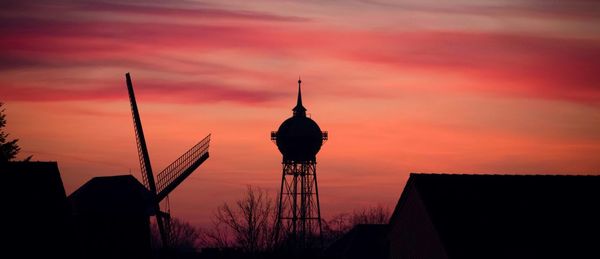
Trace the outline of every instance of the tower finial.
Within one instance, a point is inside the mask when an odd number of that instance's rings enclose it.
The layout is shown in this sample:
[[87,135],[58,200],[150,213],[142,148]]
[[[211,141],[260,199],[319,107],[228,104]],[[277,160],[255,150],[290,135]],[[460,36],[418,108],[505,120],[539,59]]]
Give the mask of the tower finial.
[[303,107],[302,103],[301,88],[301,84],[302,82],[300,77],[299,75],[298,84],[298,92],[297,103],[296,107],[293,108],[293,115],[296,116],[306,116],[306,108]]

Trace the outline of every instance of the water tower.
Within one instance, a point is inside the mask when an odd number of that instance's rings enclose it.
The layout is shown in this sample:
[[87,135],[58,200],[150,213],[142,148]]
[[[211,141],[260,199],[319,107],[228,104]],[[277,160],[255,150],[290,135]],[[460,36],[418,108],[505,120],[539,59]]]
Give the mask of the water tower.
[[283,167],[281,185],[278,200],[278,219],[277,226],[285,241],[294,242],[290,245],[299,248],[313,248],[321,245],[321,220],[316,169],[316,155],[319,151],[323,143],[328,137],[328,133],[321,130],[317,123],[306,115],[306,108],[302,106],[301,82],[299,78],[297,103],[293,110],[293,115],[282,123],[277,131],[271,132],[271,138],[276,144],[283,157],[282,163]]

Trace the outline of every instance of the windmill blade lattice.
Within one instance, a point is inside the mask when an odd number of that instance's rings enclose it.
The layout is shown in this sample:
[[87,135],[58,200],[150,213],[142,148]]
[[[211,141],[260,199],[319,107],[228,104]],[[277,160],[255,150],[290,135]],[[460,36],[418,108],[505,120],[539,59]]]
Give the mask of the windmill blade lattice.
[[172,163],[163,170],[157,177],[157,196],[159,201],[163,199],[182,182],[199,166],[209,157],[208,149],[209,147],[211,134],[210,134],[202,140]]

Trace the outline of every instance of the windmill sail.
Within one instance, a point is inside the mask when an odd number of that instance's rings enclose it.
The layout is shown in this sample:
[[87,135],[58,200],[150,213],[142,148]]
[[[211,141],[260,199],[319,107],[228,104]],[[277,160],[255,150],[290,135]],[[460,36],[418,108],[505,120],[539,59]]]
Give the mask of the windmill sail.
[[156,190],[151,166],[148,152],[145,139],[137,105],[134,92],[131,78],[129,73],[126,74],[126,79],[133,119],[136,138],[137,146],[142,177],[145,187],[149,190],[154,194],[156,194]]
[[[156,195],[156,187],[150,161],[145,139],[134,92],[131,78],[129,73],[126,73],[126,80],[131,108],[132,112],[138,152],[142,177],[145,187],[150,191],[152,195]],[[163,218],[168,219],[161,215],[159,201],[155,199],[154,209],[157,214],[156,218],[159,231],[163,245],[163,247],[168,247],[170,237]]]
[[154,208],[152,208],[156,213],[156,218],[162,242],[163,248],[168,248],[171,240],[170,216],[168,212],[164,212],[160,210],[160,202],[209,157],[208,150],[210,139],[210,134],[176,160],[158,175],[158,186],[156,183],[151,166],[148,152],[137,105],[133,89],[132,81],[129,73],[126,73],[126,79],[133,118],[142,178],[145,186],[154,197]]
[[209,157],[208,149],[209,147],[211,134],[210,134],[202,140],[172,163],[163,170],[157,177],[157,197],[158,201],[162,200],[198,167]]

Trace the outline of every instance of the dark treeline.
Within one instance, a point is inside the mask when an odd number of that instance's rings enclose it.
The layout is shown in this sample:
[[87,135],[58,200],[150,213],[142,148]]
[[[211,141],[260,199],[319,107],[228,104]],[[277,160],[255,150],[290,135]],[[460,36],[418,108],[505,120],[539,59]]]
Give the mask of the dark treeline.
[[[286,252],[284,238],[276,233],[277,215],[276,199],[269,195],[267,191],[258,187],[248,186],[244,196],[231,204],[225,203],[216,208],[211,226],[206,228],[196,228],[185,222],[175,219],[172,223],[174,231],[175,249],[190,256],[194,254],[203,257],[225,258],[243,256],[241,257],[262,258],[276,257]],[[358,224],[387,224],[390,216],[390,209],[381,205],[365,208],[350,212],[337,214],[330,218],[322,221],[323,230],[322,234],[323,242],[323,247],[319,248],[321,251],[340,238]],[[156,243],[158,237],[155,233]]]

